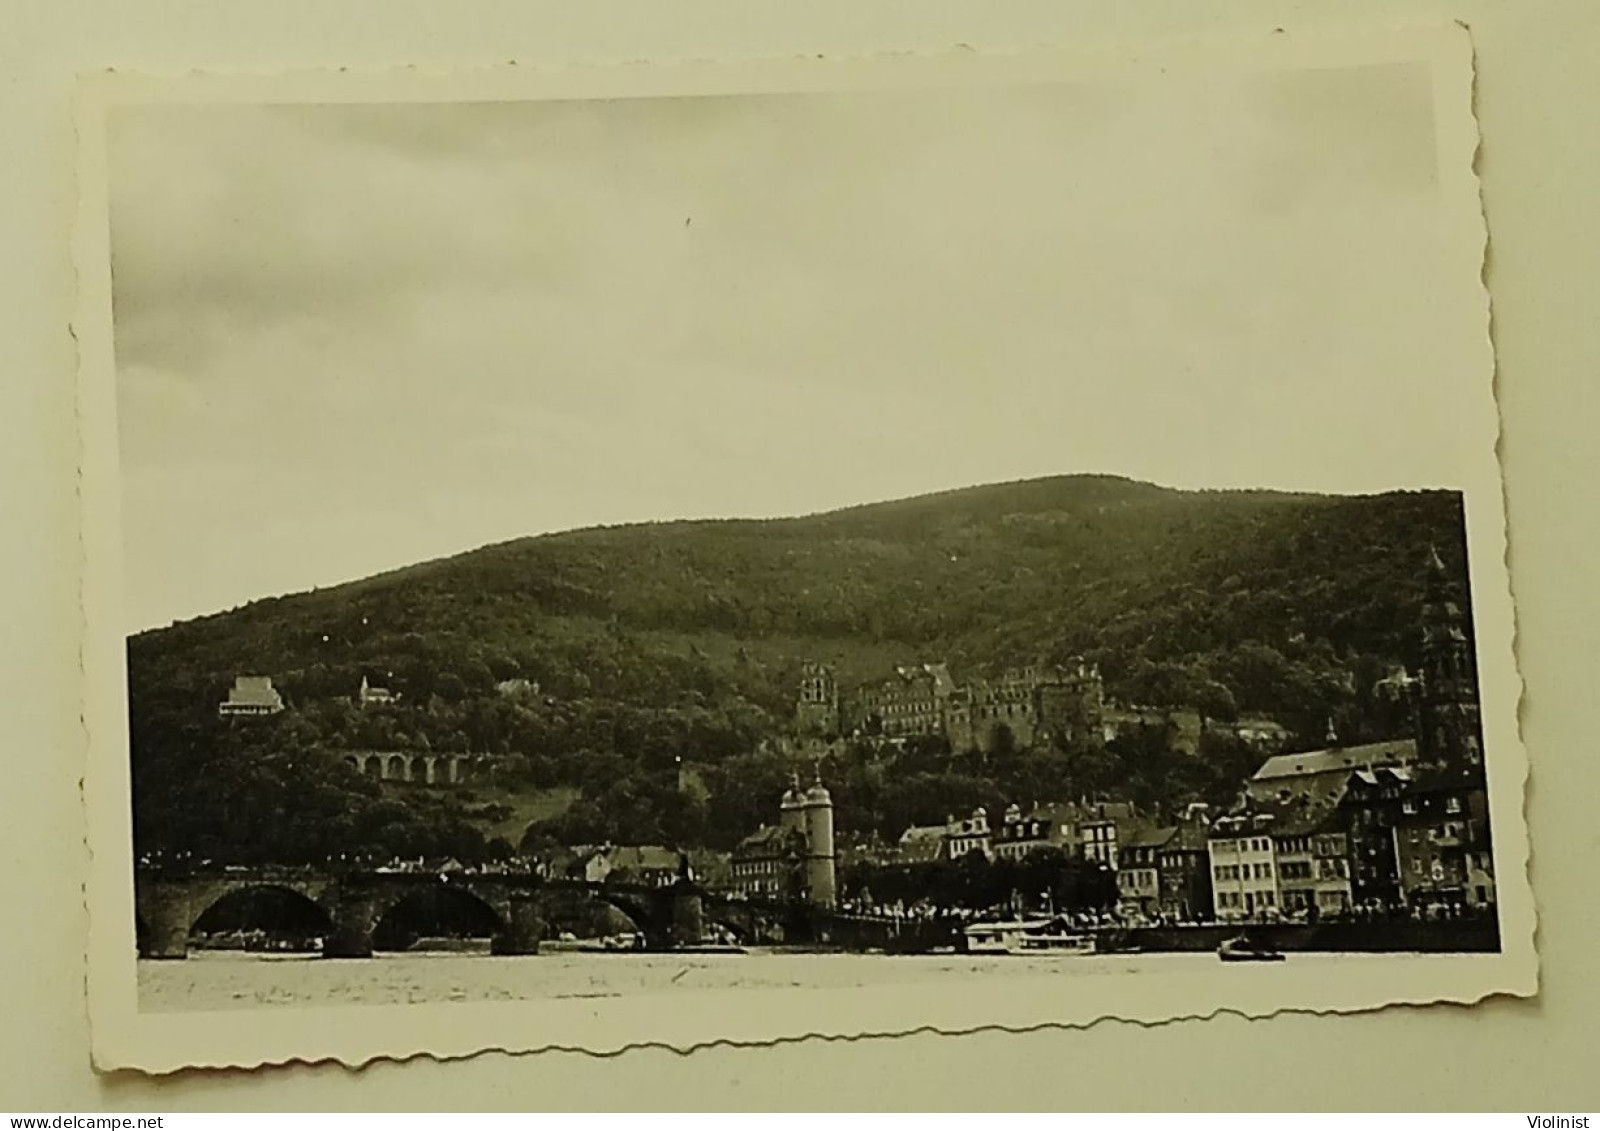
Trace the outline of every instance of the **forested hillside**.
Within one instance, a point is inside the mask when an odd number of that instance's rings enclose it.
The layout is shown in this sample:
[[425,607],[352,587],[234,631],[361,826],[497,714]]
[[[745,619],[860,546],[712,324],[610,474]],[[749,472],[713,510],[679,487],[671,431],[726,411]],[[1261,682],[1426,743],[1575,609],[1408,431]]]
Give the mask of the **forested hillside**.
[[[1110,698],[1151,705],[1195,704],[1214,717],[1263,712],[1317,742],[1331,721],[1351,739],[1386,726],[1369,692],[1392,663],[1414,664],[1425,555],[1430,545],[1465,580],[1460,497],[1437,491],[1340,498],[1260,492],[1181,492],[1111,477],[1065,477],[988,486],[794,519],[680,522],[582,530],[500,544],[334,588],[267,600],[129,639],[132,726],[140,846],[250,856],[339,851],[342,845],[482,851],[482,835],[456,802],[386,795],[314,755],[322,748],[428,748],[502,754],[524,788],[579,786],[583,797],[555,834],[637,831],[631,837],[727,843],[764,814],[762,789],[782,770],[752,752],[787,725],[800,661],[831,660],[845,683],[879,677],[892,662],[947,659],[959,679],[1079,655],[1100,665]],[[922,766],[917,773],[964,777],[970,791],[1118,789],[1131,784],[1165,802],[1225,786],[1190,768],[1159,772],[1160,755],[1115,752],[1109,766],[1032,765],[1015,781],[1005,766]],[[236,674],[270,674],[291,708],[272,721],[224,722],[214,711]],[[961,789],[933,785],[913,807],[914,781],[855,816],[866,825],[929,817]],[[400,705],[363,711],[349,703],[364,676],[401,693]],[[697,766],[704,789],[678,790],[678,758]],[[538,695],[502,695],[495,684],[514,678],[538,683]]]

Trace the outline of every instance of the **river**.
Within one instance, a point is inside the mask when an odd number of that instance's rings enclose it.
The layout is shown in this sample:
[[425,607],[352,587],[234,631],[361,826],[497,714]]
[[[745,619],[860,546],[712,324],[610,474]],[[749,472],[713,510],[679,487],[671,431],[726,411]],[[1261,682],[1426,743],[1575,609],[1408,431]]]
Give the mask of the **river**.
[[[350,960],[329,960],[314,956],[198,951],[184,961],[141,961],[137,964],[140,1009],[161,1012],[348,1004],[406,1004],[618,997],[647,992],[745,988],[843,989],[930,980],[992,979],[1044,974],[1072,978],[1188,969],[1213,971],[1219,966],[1214,953],[1039,957],[943,955],[914,956],[757,950],[744,954],[615,954],[572,952],[510,957],[455,953],[405,953]],[[1295,963],[1341,961],[1349,957],[1303,955]]]

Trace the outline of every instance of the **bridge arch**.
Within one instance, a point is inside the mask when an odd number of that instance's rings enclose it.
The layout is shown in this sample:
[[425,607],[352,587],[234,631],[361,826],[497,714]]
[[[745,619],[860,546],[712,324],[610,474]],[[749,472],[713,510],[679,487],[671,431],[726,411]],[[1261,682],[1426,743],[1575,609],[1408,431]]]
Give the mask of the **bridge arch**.
[[257,881],[220,886],[200,892],[190,905],[186,933],[190,942],[198,935],[233,936],[243,942],[254,940],[266,946],[275,941],[324,938],[334,925],[333,911],[308,892],[284,883]]
[[589,898],[616,911],[629,921],[635,931],[649,934],[653,928],[655,916],[648,898],[640,894],[610,889],[604,884],[588,885],[586,893]]
[[480,894],[467,885],[442,883],[416,886],[396,891],[374,907],[371,930],[374,949],[391,951],[408,949],[422,938],[497,938],[508,929],[508,907],[500,900]]
[[747,918],[728,914],[725,909],[712,906],[705,909],[704,921],[707,928],[726,932],[737,944],[744,945],[763,941],[762,935],[757,925]]

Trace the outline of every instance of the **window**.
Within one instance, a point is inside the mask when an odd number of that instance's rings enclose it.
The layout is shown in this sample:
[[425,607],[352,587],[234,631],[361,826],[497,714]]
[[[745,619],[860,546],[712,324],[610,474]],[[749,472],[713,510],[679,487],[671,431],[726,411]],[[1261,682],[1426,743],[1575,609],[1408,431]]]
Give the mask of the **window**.
[[1415,814],[1417,811],[1417,802],[1413,799],[1406,799],[1402,805],[1403,812],[1407,814]]
[[1446,799],[1446,812],[1458,815],[1461,811],[1461,802],[1459,797],[1451,796]]

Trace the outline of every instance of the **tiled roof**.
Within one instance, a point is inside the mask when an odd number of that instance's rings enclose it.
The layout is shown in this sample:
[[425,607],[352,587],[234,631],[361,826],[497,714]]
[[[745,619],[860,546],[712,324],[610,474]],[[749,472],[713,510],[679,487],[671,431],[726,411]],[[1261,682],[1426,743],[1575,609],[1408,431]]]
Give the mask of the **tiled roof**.
[[1253,776],[1252,781],[1261,782],[1334,772],[1366,769],[1371,767],[1400,765],[1414,762],[1417,756],[1417,745],[1414,739],[1394,741],[1279,755],[1269,758]]
[[1197,821],[1187,821],[1179,824],[1175,829],[1173,839],[1164,846],[1168,849],[1192,851],[1205,851],[1208,827]]
[[1332,803],[1314,801],[1301,797],[1287,802],[1271,801],[1251,801],[1244,808],[1225,815],[1212,828],[1211,836],[1224,838],[1246,833],[1282,837],[1311,835],[1336,819],[1337,809]]
[[1172,841],[1178,830],[1174,825],[1162,828],[1147,826],[1131,830],[1120,842],[1120,847],[1124,849],[1151,848],[1160,848]]
[[1351,779],[1369,786],[1375,786],[1390,783],[1407,785],[1413,780],[1413,773],[1410,767],[1380,767],[1369,770],[1364,769],[1351,774]]
[[795,830],[779,826],[763,826],[742,840],[734,852],[736,856],[747,858],[757,856],[778,854],[788,850],[791,839],[799,839],[799,834]]

